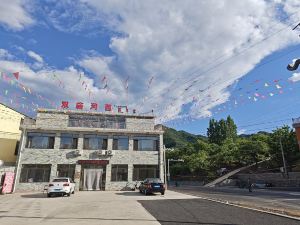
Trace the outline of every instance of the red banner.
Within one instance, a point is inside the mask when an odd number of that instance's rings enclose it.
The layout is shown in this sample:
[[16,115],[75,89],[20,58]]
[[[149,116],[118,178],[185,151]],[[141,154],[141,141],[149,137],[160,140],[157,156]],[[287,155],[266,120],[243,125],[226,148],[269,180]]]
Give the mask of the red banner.
[[12,172],[6,172],[5,175],[2,191],[2,193],[12,193],[13,189],[14,178],[15,174]]

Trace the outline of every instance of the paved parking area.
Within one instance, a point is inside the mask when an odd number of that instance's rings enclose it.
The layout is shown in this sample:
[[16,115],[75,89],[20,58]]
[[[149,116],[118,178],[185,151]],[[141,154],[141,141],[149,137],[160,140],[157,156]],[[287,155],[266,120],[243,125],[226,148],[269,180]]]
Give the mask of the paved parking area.
[[152,225],[161,224],[137,201],[142,200],[150,200],[179,199],[191,199],[198,198],[191,196],[175,192],[169,191],[163,196],[158,194],[147,196],[142,195],[138,192],[78,192],[70,197],[61,197],[47,198],[41,193],[16,193],[16,194],[0,196],[0,225],[9,225],[28,224],[32,225],[39,224],[73,224],[71,225],[86,224],[92,225],[94,224],[109,225],[120,224],[124,225],[131,224],[135,224]]

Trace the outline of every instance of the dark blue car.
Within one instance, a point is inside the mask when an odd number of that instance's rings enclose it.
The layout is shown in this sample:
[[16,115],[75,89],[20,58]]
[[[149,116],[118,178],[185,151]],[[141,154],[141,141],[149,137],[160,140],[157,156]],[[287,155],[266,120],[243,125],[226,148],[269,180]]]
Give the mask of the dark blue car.
[[147,178],[140,184],[139,189],[140,193],[142,193],[146,195],[151,193],[160,192],[163,196],[165,192],[165,186],[163,182],[158,178]]

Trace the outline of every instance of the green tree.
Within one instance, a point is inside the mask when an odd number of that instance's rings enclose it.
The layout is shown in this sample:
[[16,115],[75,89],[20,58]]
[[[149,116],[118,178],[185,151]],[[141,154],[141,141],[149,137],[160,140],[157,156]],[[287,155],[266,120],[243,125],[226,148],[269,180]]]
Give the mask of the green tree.
[[299,158],[300,154],[298,147],[298,145],[296,135],[294,131],[288,126],[284,126],[281,128],[279,128],[273,131],[271,135],[269,144],[271,148],[270,151],[271,156],[274,160],[276,166],[283,166],[281,151],[280,143],[280,139],[281,141],[285,156],[286,161],[288,166],[292,166],[291,165],[295,159]]
[[214,143],[220,145],[227,139],[231,139],[235,140],[237,136],[237,127],[234,122],[232,118],[229,115],[226,120],[222,119],[219,121],[212,119],[209,122],[209,126],[207,130],[207,133],[208,139],[210,143]]

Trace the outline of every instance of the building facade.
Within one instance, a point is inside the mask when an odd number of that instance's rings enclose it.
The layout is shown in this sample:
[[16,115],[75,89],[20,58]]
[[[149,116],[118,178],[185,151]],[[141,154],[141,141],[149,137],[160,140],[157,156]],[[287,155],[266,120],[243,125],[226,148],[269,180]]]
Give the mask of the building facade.
[[15,183],[15,191],[40,190],[54,177],[63,176],[71,177],[76,182],[76,190],[124,190],[129,188],[136,181],[141,181],[148,177],[156,177],[161,178],[164,182],[164,162],[163,131],[161,126],[155,126],[154,121],[154,116],[143,116],[118,113],[107,113],[52,110],[39,110],[37,114],[36,120],[25,119],[21,125],[22,133],[22,137]]
[[4,165],[7,166],[15,166],[16,163],[17,153],[19,142],[21,136],[20,125],[22,119],[24,119],[25,115],[16,111],[13,109],[0,103],[0,160],[4,161]]
[[298,142],[299,147],[300,149],[300,118],[296,118],[294,119],[293,120],[293,126],[295,129],[296,134]]

